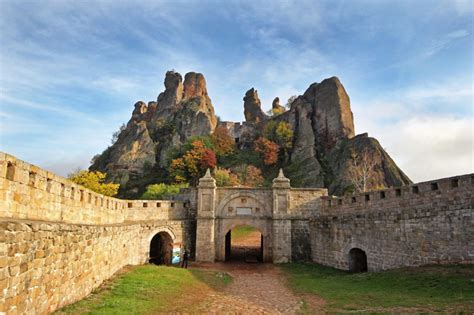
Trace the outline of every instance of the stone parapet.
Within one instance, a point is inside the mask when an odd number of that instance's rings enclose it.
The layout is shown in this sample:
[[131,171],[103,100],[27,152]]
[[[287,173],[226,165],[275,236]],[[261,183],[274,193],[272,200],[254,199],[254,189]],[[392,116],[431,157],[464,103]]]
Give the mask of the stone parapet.
[[10,155],[0,152],[0,218],[22,219],[53,222],[58,222],[78,224],[118,224],[130,221],[137,221],[171,219],[183,219],[195,217],[195,193],[191,190],[182,196],[190,196],[185,200],[123,200],[102,195],[85,188],[70,181],[38,167],[20,160]]

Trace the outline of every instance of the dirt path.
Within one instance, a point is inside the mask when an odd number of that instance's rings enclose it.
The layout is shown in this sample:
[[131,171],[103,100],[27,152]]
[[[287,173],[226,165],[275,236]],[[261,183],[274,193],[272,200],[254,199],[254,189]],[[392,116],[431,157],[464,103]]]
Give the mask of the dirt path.
[[283,276],[279,268],[271,264],[251,264],[240,262],[233,263],[199,264],[193,264],[193,268],[207,268],[217,270],[225,271],[233,277],[233,282],[229,285],[221,292],[212,292],[207,298],[195,308],[198,313],[223,314],[295,314],[300,308],[302,304],[301,299],[295,296],[285,285]]

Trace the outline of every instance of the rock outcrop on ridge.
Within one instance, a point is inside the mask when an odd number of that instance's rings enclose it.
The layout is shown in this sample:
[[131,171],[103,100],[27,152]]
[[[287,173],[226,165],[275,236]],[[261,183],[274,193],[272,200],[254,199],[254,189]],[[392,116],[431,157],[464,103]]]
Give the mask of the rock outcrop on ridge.
[[165,180],[159,176],[166,166],[168,153],[173,147],[182,144],[191,136],[206,136],[212,133],[217,125],[217,121],[211,101],[207,93],[205,77],[201,74],[192,72],[185,74],[184,84],[180,74],[173,71],[168,71],[164,80],[165,91],[159,94],[157,101],[146,104],[140,101],[136,103],[131,118],[124,129],[118,136],[117,141],[100,155],[95,158],[89,170],[99,170],[108,174],[108,180],[116,182],[121,184],[121,196],[135,196],[143,191],[145,185]]
[[[351,185],[351,177],[350,168],[355,156],[368,156],[371,161],[371,187],[375,188],[409,184],[410,180],[399,168],[381,146],[377,140],[364,134],[356,136],[349,98],[343,86],[336,76],[310,85],[307,90],[293,101],[289,111],[279,104],[279,98],[275,98],[271,108],[282,114],[269,116],[264,113],[257,92],[253,87],[244,94],[244,115],[246,121],[242,123],[220,122],[236,140],[238,150],[252,150],[253,143],[270,122],[285,122],[290,125],[294,135],[288,157],[281,163],[265,170],[269,176],[276,175],[278,167],[283,167],[293,186],[300,187],[327,187],[332,194],[344,194]],[[170,150],[184,143],[192,136],[209,136],[218,124],[211,101],[208,95],[204,76],[199,73],[190,72],[185,75],[184,83],[179,73],[168,71],[164,80],[165,91],[159,94],[156,102],[137,102],[129,122],[119,135],[116,142],[95,159],[90,169],[106,172],[110,180],[121,183],[121,196],[138,197],[148,184],[166,181],[166,168]]]

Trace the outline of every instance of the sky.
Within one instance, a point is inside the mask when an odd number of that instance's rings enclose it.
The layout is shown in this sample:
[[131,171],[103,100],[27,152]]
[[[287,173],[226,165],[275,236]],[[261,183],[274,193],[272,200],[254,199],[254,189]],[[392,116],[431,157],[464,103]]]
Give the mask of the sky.
[[32,1],[0,0],[0,150],[64,176],[78,168],[88,168],[91,157],[109,147],[114,131],[129,120],[136,100],[151,101],[164,89],[164,74],[172,69],[183,74],[192,71],[204,73],[207,88],[217,114],[224,120],[243,121],[243,96],[250,87],[257,88],[264,110],[270,109],[273,98],[277,96],[285,103],[290,96],[303,94],[310,84],[335,75],[340,79],[350,97],[356,131],[376,138],[405,173],[415,182],[474,172],[473,57],[473,6],[471,0],[367,1],[131,1]]

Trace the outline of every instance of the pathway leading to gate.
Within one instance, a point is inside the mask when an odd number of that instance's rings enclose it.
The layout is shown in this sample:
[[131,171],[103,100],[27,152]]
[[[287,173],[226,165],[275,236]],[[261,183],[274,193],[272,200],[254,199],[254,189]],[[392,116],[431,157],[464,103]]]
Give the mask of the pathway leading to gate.
[[203,264],[194,263],[192,268],[203,268],[216,270],[220,270],[227,273],[233,277],[233,281],[221,292],[214,291],[206,296],[205,300],[197,307],[197,312],[216,314],[295,314],[300,308],[302,304],[302,299],[294,295],[285,285],[286,280],[278,267],[272,264],[254,264],[242,262]]

